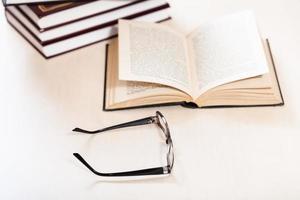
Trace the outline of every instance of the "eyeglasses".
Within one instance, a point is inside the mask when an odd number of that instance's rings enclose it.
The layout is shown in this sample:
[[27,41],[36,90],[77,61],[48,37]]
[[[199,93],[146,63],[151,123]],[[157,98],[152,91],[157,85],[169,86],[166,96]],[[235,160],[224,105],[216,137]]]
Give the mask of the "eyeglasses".
[[161,112],[157,111],[155,116],[152,116],[133,121],[112,126],[97,130],[93,131],[89,131],[78,128],[73,129],[74,132],[79,132],[89,134],[95,134],[116,129],[129,127],[136,126],[151,124],[157,124],[163,132],[166,139],[166,143],[168,148],[167,151],[166,161],[167,165],[166,166],[151,168],[137,170],[131,171],[120,172],[110,173],[102,173],[97,171],[87,163],[79,153],[73,153],[74,156],[84,165],[92,172],[96,175],[100,176],[111,177],[137,176],[158,175],[163,175],[170,174],[172,170],[174,163],[174,159],[173,144],[168,124],[165,118]]

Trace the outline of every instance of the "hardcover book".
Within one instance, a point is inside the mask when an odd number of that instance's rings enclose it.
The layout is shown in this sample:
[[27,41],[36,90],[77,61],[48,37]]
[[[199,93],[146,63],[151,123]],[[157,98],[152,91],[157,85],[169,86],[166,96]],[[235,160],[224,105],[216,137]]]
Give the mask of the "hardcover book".
[[[10,6],[6,8],[6,14],[8,22],[19,32],[41,53],[47,58],[53,57],[69,51],[114,37],[117,35],[117,25],[118,19],[132,19],[150,22],[159,22],[170,19],[169,10],[169,4],[164,0],[144,0],[126,1],[128,4],[124,4],[125,1],[110,1],[103,0],[86,3],[77,3],[74,7],[74,3],[61,5],[63,7],[47,7],[45,12],[51,12],[56,9],[60,9],[52,13],[45,14],[42,18],[38,18],[35,9],[44,9],[37,6]],[[34,21],[35,17],[39,20]],[[80,12],[80,16],[76,14]],[[44,28],[40,28],[41,24]],[[68,17],[69,15],[74,18]]]
[[34,24],[35,24],[38,29],[42,31],[67,24],[76,21],[102,14],[107,13],[136,4],[141,3],[148,1],[148,0],[96,0],[92,1],[79,1],[75,2],[44,4],[25,5],[15,6]]
[[[14,5],[21,4],[30,4],[45,3],[61,2],[68,2],[68,0],[2,0],[4,6]],[[77,0],[78,1],[83,1],[81,0]],[[73,0],[73,1],[77,1],[75,0]]]
[[[60,3],[44,4],[39,4],[25,5],[21,6],[24,8],[28,7],[34,13],[35,13],[38,18],[42,18],[48,15],[63,11],[72,8],[74,8],[81,5],[89,3],[96,3],[94,2],[89,2],[80,1],[76,2],[64,2]],[[24,10],[26,10],[25,8]]]
[[284,104],[275,69],[269,44],[266,40],[262,40],[258,32],[255,19],[252,13],[248,11],[230,15],[202,25],[191,33],[185,34],[171,27],[149,23],[120,20],[119,25],[119,37],[110,44],[107,50],[107,55],[103,110],[114,110],[149,106],[182,104],[186,106],[203,108],[208,107],[258,106],[272,106]]

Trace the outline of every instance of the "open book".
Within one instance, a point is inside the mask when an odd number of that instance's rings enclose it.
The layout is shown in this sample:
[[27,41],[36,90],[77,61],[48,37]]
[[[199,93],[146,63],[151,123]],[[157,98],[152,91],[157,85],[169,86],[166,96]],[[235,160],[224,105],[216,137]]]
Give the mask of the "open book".
[[111,110],[170,104],[179,104],[198,107],[245,106],[284,105],[274,66],[269,45],[267,41],[262,40],[258,32],[254,16],[250,11],[243,12],[226,16],[209,23],[204,24],[189,34],[185,34],[169,26],[142,22],[119,20],[119,38],[115,40],[108,46],[105,78],[104,110]]

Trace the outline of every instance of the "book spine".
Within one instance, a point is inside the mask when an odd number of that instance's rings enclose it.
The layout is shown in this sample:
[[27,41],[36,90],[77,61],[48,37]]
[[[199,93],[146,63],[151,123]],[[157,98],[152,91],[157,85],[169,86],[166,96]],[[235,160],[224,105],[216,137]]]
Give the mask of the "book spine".
[[199,108],[197,104],[193,102],[184,102],[180,105],[186,108],[193,108],[191,109]]

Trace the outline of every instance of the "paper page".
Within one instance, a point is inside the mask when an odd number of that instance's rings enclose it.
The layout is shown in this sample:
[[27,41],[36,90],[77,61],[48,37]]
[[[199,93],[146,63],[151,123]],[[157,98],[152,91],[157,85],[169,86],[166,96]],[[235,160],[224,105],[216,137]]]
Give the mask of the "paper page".
[[125,81],[119,80],[118,75],[117,77],[119,67],[118,66],[118,39],[114,39],[111,43],[108,50],[107,68],[106,81],[106,85],[107,89],[106,98],[107,105],[112,105],[124,102],[132,103],[134,100],[139,99],[149,100],[150,101],[157,97],[153,103],[157,103],[157,101],[161,101],[162,103],[165,101],[171,102],[177,100],[176,102],[182,101],[186,100],[186,101],[190,100],[190,97],[184,93],[180,91],[167,86],[162,85],[153,83],[148,83],[136,81]]
[[184,94],[178,90],[175,90],[167,86],[157,84],[140,82],[126,81],[122,81],[118,80],[118,81],[115,88],[114,97],[114,101],[117,102],[122,102],[129,101],[141,98],[148,99],[146,98],[150,99],[154,97],[158,97],[162,99],[164,99],[164,97],[170,97],[169,100],[171,103],[172,98],[177,98],[182,100],[180,101],[188,100],[188,96],[187,98]]
[[204,24],[188,36],[188,40],[193,59],[193,63],[196,79],[197,80],[196,89],[199,95],[214,87],[230,82],[263,74],[268,72],[268,68],[260,36],[258,32],[256,22],[253,13],[248,11],[238,13],[226,16],[211,23]]
[[162,84],[173,87],[188,93],[190,92],[190,81],[188,65],[187,44],[184,34],[179,33],[166,26],[162,25],[143,22],[120,20],[119,23],[119,80],[139,81]]

